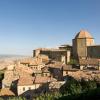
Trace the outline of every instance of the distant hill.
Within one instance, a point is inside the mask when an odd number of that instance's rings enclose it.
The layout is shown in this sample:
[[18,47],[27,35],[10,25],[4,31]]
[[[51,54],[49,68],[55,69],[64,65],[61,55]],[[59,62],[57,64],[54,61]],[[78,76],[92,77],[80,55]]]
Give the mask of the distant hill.
[[14,61],[19,60],[25,58],[30,58],[30,56],[16,55],[6,55],[0,54],[0,70],[1,70],[7,67],[8,65],[13,64],[14,64]]
[[8,55],[4,54],[6,55],[0,54],[0,60],[6,60],[10,59],[13,60],[17,59],[28,58],[32,56],[28,56],[18,55]]
[[30,57],[30,56],[18,55],[12,55],[4,54],[0,54],[0,59],[13,58],[21,58]]

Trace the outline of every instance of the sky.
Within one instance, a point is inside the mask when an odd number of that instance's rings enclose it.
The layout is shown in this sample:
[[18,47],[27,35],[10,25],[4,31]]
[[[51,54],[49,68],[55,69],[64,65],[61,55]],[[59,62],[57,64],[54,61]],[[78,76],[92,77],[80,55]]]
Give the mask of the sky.
[[51,48],[56,47],[63,44],[72,44],[72,40],[78,32],[82,29],[82,30],[86,30],[91,33],[94,38],[95,38],[95,42],[96,44],[100,44],[99,37],[100,39],[100,0],[0,0],[0,54],[8,54],[27,55],[32,55],[32,50],[38,48],[42,47]]

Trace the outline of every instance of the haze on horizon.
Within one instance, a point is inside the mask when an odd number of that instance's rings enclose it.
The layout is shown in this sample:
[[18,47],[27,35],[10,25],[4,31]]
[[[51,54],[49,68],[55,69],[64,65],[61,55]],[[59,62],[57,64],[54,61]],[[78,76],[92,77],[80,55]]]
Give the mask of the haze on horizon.
[[96,44],[100,44],[99,40],[100,34],[100,0],[1,0],[0,3],[0,54],[8,54],[27,55],[32,55],[32,50],[39,47],[53,47],[58,46],[62,44],[72,44],[72,40],[75,36],[77,32],[78,32],[82,29],[84,29],[91,33],[91,35],[95,38],[95,42]]

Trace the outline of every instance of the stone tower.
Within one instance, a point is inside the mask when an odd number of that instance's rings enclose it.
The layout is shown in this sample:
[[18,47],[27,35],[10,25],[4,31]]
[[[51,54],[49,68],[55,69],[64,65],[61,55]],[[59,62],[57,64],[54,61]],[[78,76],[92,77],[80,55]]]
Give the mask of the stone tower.
[[74,58],[78,59],[82,58],[80,59],[84,59],[87,58],[87,46],[95,45],[94,44],[94,38],[90,35],[91,34],[86,31],[82,30],[78,33],[77,34],[73,40],[73,54]]

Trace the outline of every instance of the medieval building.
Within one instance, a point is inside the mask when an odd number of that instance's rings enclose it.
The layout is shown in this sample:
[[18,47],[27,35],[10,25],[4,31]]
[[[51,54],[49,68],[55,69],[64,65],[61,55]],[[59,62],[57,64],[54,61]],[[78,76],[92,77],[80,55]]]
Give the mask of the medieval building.
[[[33,50],[33,57],[38,57],[40,55],[44,55],[48,56],[50,60],[53,60],[63,62],[64,64],[68,64],[66,63],[70,62],[70,58],[71,54],[70,50],[64,49],[59,49],[61,48],[55,49],[56,48],[51,49],[43,48],[38,48],[40,49]],[[63,46],[63,48],[64,48],[64,47]]]
[[75,59],[86,59],[91,58],[100,59],[100,45],[95,45],[94,40],[94,38],[90,35],[91,34],[86,31],[81,30],[75,37],[73,40],[73,55]]
[[81,59],[100,59],[100,45],[95,45],[94,40],[94,39],[89,32],[82,30],[80,32],[79,31],[73,40],[72,45],[73,46],[67,45],[61,45],[58,49],[52,48],[53,49],[43,48],[39,48],[35,50],[33,50],[33,57],[38,57],[40,55],[44,55],[48,56],[49,59],[52,60],[63,62],[64,64],[68,64],[70,61],[70,60],[74,58],[74,59],[79,61]]
[[77,58],[75,59],[80,58],[86,58],[87,56],[87,47],[90,46],[94,45],[94,40],[92,36],[87,32],[82,30],[82,31],[79,32],[75,37],[75,39],[73,39],[73,54],[74,58]]

